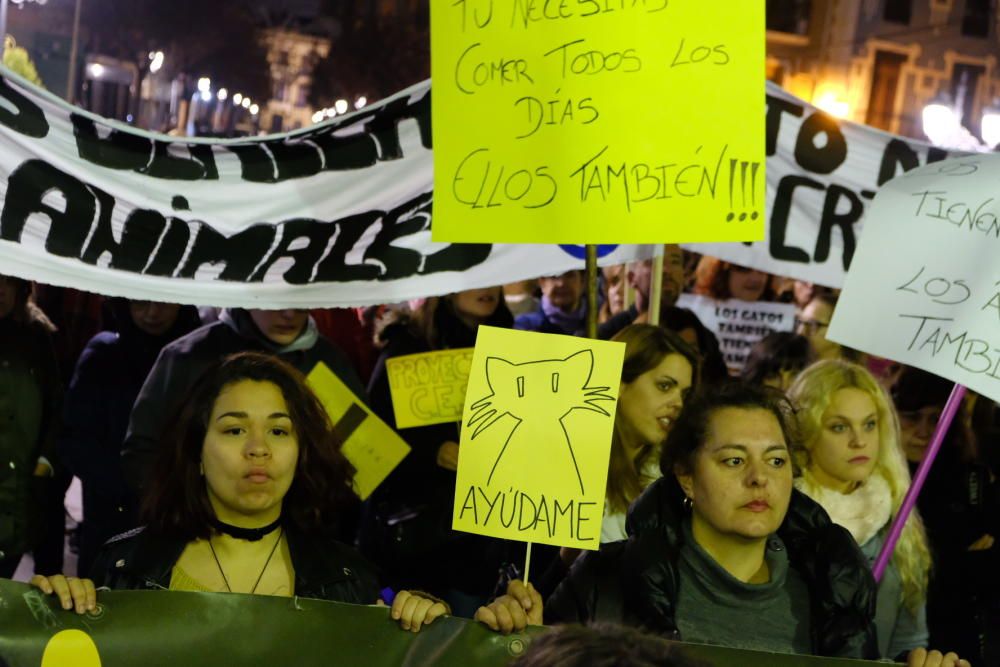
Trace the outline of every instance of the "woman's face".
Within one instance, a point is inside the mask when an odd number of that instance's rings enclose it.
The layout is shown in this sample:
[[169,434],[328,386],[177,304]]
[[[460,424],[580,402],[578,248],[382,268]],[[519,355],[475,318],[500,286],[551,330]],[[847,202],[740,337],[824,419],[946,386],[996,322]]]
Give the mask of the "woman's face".
[[827,408],[822,415],[819,434],[810,451],[810,471],[819,483],[829,488],[844,491],[850,491],[870,476],[878,461],[880,443],[878,411],[875,402],[869,393],[853,386],[835,390]]
[[902,444],[907,460],[913,463],[919,463],[923,458],[924,453],[933,435],[936,425],[940,420],[943,409],[942,405],[933,405],[911,411],[899,411]]
[[618,406],[618,415],[626,432],[643,444],[656,445],[664,440],[683,405],[683,401],[692,384],[692,366],[683,355],[672,353],[665,356],[657,366],[635,378],[631,383],[621,383]]
[[494,314],[502,297],[502,287],[494,287],[462,291],[455,294],[451,299],[456,312],[460,317],[481,322],[486,320]]
[[752,269],[731,265],[728,271],[728,287],[731,298],[747,301],[757,301],[762,297],[768,284],[769,274]]
[[791,495],[793,474],[789,451],[778,418],[768,409],[727,407],[716,410],[709,419],[706,439],[694,453],[691,471],[675,471],[679,483],[692,502],[692,509],[697,531],[708,531],[714,535],[747,540],[758,540],[776,532],[786,515]]
[[280,514],[283,499],[291,485],[297,464],[299,448],[296,435],[282,391],[271,382],[243,380],[222,389],[213,406],[202,449],[202,464],[209,498],[218,518],[224,522],[246,527],[262,526],[276,520]]

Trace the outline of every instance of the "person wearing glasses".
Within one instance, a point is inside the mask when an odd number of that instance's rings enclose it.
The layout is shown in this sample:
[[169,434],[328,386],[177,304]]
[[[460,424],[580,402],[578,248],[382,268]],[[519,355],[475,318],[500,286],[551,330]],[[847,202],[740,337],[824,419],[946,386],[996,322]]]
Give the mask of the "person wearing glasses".
[[826,337],[835,309],[838,297],[831,292],[821,291],[816,293],[803,309],[796,321],[796,333],[805,336],[809,341],[818,360],[834,359],[846,359],[850,361],[857,361],[857,352],[842,346]]

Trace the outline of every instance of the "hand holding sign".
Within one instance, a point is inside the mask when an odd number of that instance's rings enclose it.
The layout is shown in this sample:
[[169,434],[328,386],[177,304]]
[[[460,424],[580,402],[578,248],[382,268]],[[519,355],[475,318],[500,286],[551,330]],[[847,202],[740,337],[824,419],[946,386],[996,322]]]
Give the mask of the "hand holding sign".
[[624,344],[545,334],[480,327],[471,371],[462,428],[461,451],[456,485],[454,529],[497,537],[593,549],[599,545],[607,471],[624,348]]

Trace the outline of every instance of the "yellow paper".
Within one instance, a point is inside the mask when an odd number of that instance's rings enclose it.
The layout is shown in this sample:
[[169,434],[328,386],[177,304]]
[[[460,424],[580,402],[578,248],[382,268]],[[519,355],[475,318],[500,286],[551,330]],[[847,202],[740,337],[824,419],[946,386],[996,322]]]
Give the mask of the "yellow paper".
[[463,418],[452,528],[494,537],[589,549],[599,548],[613,425],[625,344],[574,337],[503,329],[480,326],[472,364]]
[[473,348],[462,348],[409,355],[388,359],[386,364],[397,429],[443,423],[456,422],[461,419]]
[[765,2],[753,0],[431,0],[432,118],[435,162],[433,240],[450,242],[555,243],[715,242],[760,240],[764,237],[765,148]]
[[307,382],[327,411],[335,430],[344,440],[343,453],[357,470],[354,480],[354,490],[362,500],[366,499],[411,450],[395,431],[379,418],[321,361],[308,375]]

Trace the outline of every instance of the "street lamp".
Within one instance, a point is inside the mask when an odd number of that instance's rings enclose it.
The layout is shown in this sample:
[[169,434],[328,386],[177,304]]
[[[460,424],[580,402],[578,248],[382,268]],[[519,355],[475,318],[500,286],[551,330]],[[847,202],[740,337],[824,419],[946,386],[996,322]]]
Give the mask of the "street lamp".
[[996,101],[992,105],[984,109],[981,126],[981,133],[983,141],[988,145],[991,150],[995,149],[1000,143],[1000,107]]
[[947,143],[949,138],[953,136],[958,129],[959,119],[953,105],[952,98],[946,93],[941,92],[923,109],[922,115],[923,131],[934,145],[943,145]]
[[340,99],[335,102],[334,107],[339,114],[343,114],[347,111],[348,107],[348,102],[344,99]]

